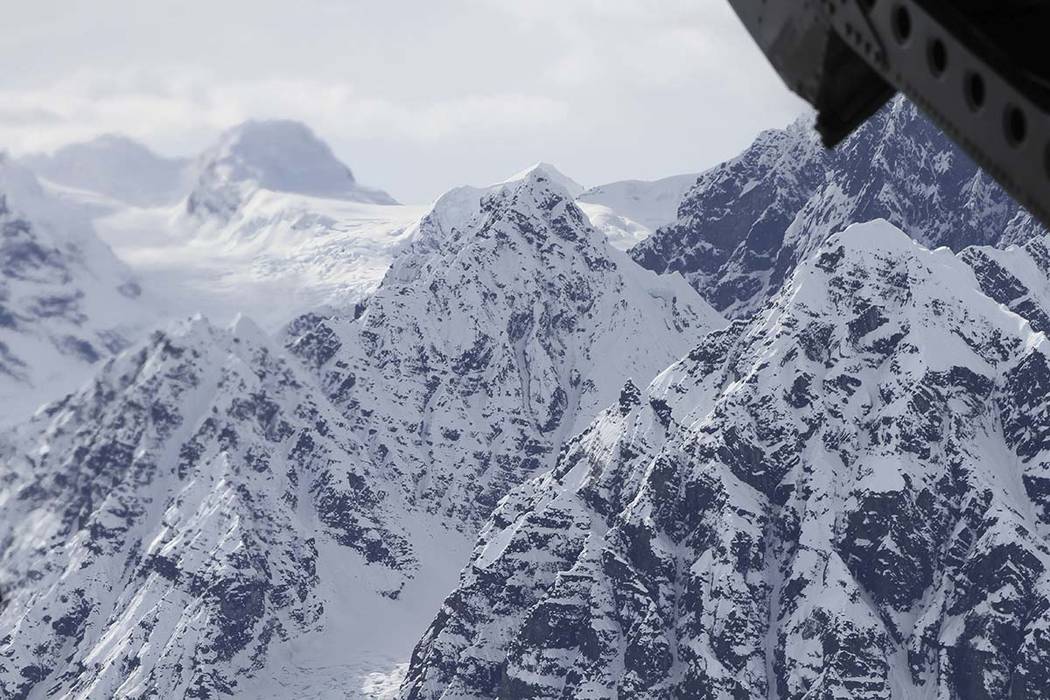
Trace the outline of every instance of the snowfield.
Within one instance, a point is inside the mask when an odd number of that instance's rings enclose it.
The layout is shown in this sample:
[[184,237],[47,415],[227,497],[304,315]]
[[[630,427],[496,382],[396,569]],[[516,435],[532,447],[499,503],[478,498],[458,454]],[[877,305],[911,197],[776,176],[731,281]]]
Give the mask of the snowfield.
[[649,182],[636,180],[611,183],[581,192],[577,197],[577,203],[596,227],[606,233],[613,245],[622,250],[626,250],[646,239],[659,229],[676,221],[678,217],[678,210],[686,195],[696,183],[699,176],[694,173]]
[[100,238],[164,299],[163,315],[171,317],[200,311],[218,322],[227,322],[241,312],[257,320],[266,330],[275,331],[301,313],[322,309],[345,310],[368,298],[375,290],[397,252],[411,239],[424,207],[380,205],[259,190],[255,193],[230,222],[187,220],[182,204],[158,209],[123,209],[94,221]]

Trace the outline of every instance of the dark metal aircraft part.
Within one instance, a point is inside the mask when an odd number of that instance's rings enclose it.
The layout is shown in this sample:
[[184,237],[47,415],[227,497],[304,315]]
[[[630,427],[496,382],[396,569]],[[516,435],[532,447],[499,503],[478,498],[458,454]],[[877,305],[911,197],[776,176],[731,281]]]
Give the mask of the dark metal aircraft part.
[[899,91],[906,94],[1034,215],[1050,227],[1050,0],[729,0],[732,6],[785,82],[818,110],[817,128],[828,148],[836,145]]

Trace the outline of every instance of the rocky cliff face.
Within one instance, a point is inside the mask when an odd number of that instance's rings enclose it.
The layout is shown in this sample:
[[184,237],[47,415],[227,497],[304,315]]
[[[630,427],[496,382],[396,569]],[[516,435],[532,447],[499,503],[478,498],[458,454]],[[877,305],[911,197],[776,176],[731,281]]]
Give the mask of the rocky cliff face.
[[679,207],[679,219],[630,251],[642,265],[657,271],[681,271],[714,307],[738,319],[753,313],[778,291],[798,263],[818,248],[826,238],[853,223],[885,218],[927,247],[947,246],[956,251],[968,246],[1024,242],[1044,231],[959,149],[921,115],[916,107],[899,97],[831,153],[824,150],[805,119],[782,131],[765,132],[742,155],[703,174]]
[[417,647],[403,690],[406,697],[871,698],[1042,698],[1050,675],[1049,487],[1048,359],[1045,335],[983,292],[972,270],[947,250],[929,252],[885,222],[851,227],[822,244],[758,316],[713,333],[644,390],[628,382],[618,400],[568,446],[551,472],[511,492],[486,525],[462,579]]

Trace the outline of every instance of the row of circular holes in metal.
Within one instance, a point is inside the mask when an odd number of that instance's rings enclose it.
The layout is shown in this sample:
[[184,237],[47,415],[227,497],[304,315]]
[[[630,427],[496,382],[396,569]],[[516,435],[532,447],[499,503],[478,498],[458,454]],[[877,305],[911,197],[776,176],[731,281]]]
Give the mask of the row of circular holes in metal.
[[[1020,107],[1011,104],[1006,107],[1003,118],[1003,128],[1006,141],[1011,147],[1021,147],[1027,138],[1027,118],[1025,112]],[[984,79],[980,74],[974,71],[968,71],[965,77],[963,86],[966,103],[973,112],[979,112],[985,104],[986,94]],[[937,78],[942,77],[948,68],[948,55],[946,47],[942,40],[934,38],[927,42],[927,60],[930,71]],[[893,29],[896,40],[902,45],[906,44],[912,37],[911,15],[905,6],[898,6],[893,13]],[[1050,143],[1044,151],[1044,169],[1050,178]]]

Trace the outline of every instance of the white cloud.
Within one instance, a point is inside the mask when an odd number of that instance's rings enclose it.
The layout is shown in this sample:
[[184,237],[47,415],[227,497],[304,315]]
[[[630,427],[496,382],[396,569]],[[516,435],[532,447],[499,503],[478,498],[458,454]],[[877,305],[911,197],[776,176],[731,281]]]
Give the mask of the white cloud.
[[474,0],[513,16],[517,20],[561,38],[555,49],[560,52],[552,68],[551,79],[567,86],[579,86],[595,81],[624,84],[646,91],[676,89],[700,82],[722,92],[733,88],[733,83],[749,83],[748,76],[769,72],[764,59],[743,30],[728,3],[723,0],[531,0],[527,2],[506,2],[502,0]]
[[505,130],[544,129],[569,118],[568,105],[548,96],[501,92],[405,103],[359,93],[348,84],[310,79],[277,78],[213,83],[204,74],[188,71],[158,73],[136,70],[109,72],[83,70],[50,85],[25,89],[0,89],[0,142],[15,153],[42,150],[107,132],[120,132],[142,140],[164,143],[174,134],[211,133],[250,118],[289,118],[303,121],[323,131],[337,131],[345,138],[426,142]]
[[701,21],[711,16],[721,14],[717,3],[721,0],[530,0],[526,2],[505,2],[501,0],[477,0],[515,15],[523,20],[539,22],[564,24],[568,22],[626,22],[654,25]]

